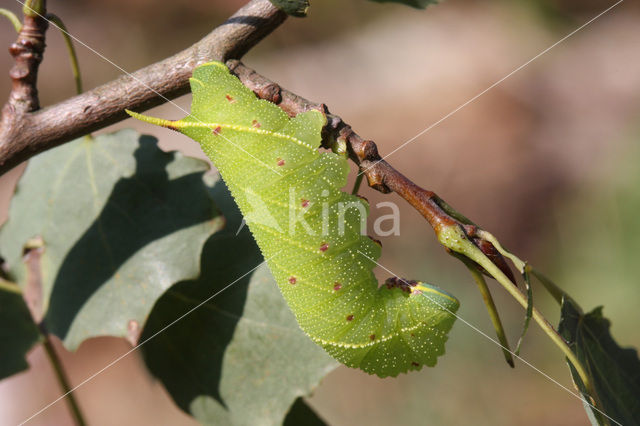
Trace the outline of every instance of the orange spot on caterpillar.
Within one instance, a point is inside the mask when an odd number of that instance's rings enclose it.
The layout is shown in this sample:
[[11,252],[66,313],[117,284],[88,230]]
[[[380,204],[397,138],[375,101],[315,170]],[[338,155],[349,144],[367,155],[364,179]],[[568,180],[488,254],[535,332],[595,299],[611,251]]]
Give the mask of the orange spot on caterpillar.
[[218,135],[220,134],[221,130],[222,130],[220,126],[218,126],[212,130],[212,133],[217,136]]
[[417,367],[421,366],[420,365],[420,364],[416,362],[412,362],[411,365]]
[[325,252],[327,251],[329,247],[328,243],[322,243],[321,247],[320,245],[320,250],[321,252]]
[[261,126],[261,125],[258,121],[254,119],[252,122],[252,126],[255,128],[260,128]]
[[283,166],[285,165],[285,161],[281,158],[277,158],[277,165],[279,166]]
[[228,94],[226,94],[225,97],[230,103],[232,103],[236,102],[236,100]]
[[338,282],[335,282],[334,287],[333,286],[334,291],[338,291],[342,288],[342,284]]
[[347,316],[346,319],[348,321],[352,321],[354,319],[354,315],[352,314],[351,314]]
[[305,199],[301,199],[301,204],[303,208],[305,208],[309,205],[309,201]]
[[411,337],[415,337],[415,334],[414,333],[410,333],[410,334]]
[[296,277],[292,276],[288,279],[289,283],[293,285],[296,284],[297,280]]
[[369,336],[370,340],[375,340],[375,336],[376,338],[375,334],[373,334]]

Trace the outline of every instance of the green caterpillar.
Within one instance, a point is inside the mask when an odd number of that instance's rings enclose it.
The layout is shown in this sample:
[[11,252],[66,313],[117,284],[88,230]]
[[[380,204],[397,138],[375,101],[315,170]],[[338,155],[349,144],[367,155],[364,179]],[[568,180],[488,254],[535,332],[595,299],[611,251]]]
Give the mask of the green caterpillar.
[[182,120],[170,121],[129,113],[135,118],[179,131],[200,143],[203,150],[216,166],[243,214],[283,295],[305,333],[340,362],[383,377],[435,365],[438,356],[444,353],[444,343],[453,324],[459,303],[454,297],[431,285],[393,278],[380,287],[372,271],[380,254],[380,245],[360,232],[361,212],[368,213],[368,203],[339,189],[345,185],[349,168],[345,156],[329,152],[320,152],[321,131],[327,119],[320,111],[305,112],[291,119],[276,105],[259,99],[220,63],[213,62],[198,66],[190,81],[193,94],[191,114]]

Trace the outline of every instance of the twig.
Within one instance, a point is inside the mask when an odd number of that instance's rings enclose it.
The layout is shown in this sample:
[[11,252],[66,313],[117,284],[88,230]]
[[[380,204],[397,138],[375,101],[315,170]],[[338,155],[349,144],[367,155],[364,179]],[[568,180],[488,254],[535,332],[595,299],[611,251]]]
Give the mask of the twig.
[[[188,92],[188,80],[197,65],[212,60],[224,61],[231,58],[239,58],[284,21],[287,15],[271,4],[269,0],[253,0],[201,40],[178,54],[96,88],[36,112],[30,112],[38,109],[37,101],[28,108],[29,113],[17,115],[12,105],[16,102],[10,99],[4,110],[0,124],[0,174],[4,174],[13,167],[39,153],[127,118],[125,108],[141,111],[163,103]],[[38,101],[35,89],[36,77],[34,73],[28,74],[23,88],[31,94],[30,99]],[[46,26],[46,21],[40,17],[32,18],[31,22]],[[25,61],[20,57],[16,59],[17,66]],[[21,34],[29,29],[24,27]],[[42,50],[44,45],[42,37]]]
[[81,425],[86,424],[81,411],[73,393],[70,392],[71,388],[68,378],[63,365],[54,347],[49,333],[43,320],[42,287],[42,257],[44,250],[44,242],[41,237],[36,237],[29,240],[25,243],[23,260],[27,275],[27,281],[25,286],[21,289],[16,285],[17,292],[21,294],[30,313],[32,321],[37,325],[41,341],[48,359],[54,371],[57,380],[62,390],[76,424]]
[[4,8],[0,8],[0,16],[4,16],[5,17],[10,21],[14,28],[16,32],[16,33],[20,33],[22,26],[22,24],[18,18],[14,13],[9,10]]
[[61,18],[54,14],[48,13],[45,17],[58,28],[63,38],[69,55],[77,94],[81,94],[83,90],[82,80],[77,55],[71,38]]
[[357,195],[364,176],[364,174],[360,173],[356,176],[356,178],[352,191],[352,195]]
[[76,425],[81,426],[87,425],[84,418],[70,386],[69,381],[61,361],[59,358],[48,333],[43,328],[42,332],[43,340],[43,346],[50,362],[54,370],[57,379],[62,389],[71,410],[72,415]]

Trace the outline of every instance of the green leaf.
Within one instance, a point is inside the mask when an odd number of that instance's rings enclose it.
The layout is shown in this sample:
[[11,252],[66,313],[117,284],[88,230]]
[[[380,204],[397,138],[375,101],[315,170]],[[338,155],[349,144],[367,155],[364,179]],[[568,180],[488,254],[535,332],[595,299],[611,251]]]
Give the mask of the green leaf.
[[436,4],[439,2],[436,0],[369,0],[371,1],[381,3],[399,3],[404,4],[411,7],[419,9],[424,9],[428,6],[432,4]]
[[305,17],[309,8],[310,4],[309,0],[270,0],[271,3],[289,15],[297,17]]
[[[150,339],[142,348],[145,361],[152,374],[161,380],[179,407],[205,424],[250,425],[280,425],[295,398],[309,394],[322,378],[337,365],[324,351],[309,340],[299,328],[281,296],[256,244],[246,228],[235,234],[241,223],[241,217],[225,186],[221,182],[214,186],[214,199],[228,221],[228,226],[207,241],[202,254],[202,275],[196,280],[184,281],[169,289],[157,302],[150,315],[140,340]],[[193,311],[154,337],[157,333],[192,309]]]
[[[640,424],[640,362],[637,351],[631,348],[621,348],[610,335],[610,322],[602,314],[602,306],[584,315],[579,306],[569,298],[564,298],[562,306],[559,333],[568,341],[571,348],[588,371],[595,391],[594,400],[600,412],[585,404],[587,411],[591,418],[595,417],[600,424],[609,424],[611,419],[623,425]],[[571,368],[572,377],[587,401],[591,401],[589,395],[575,369]],[[604,417],[600,411],[604,412]]]
[[29,368],[24,356],[39,341],[39,332],[31,317],[30,313],[23,299],[20,289],[12,284],[0,281],[0,380]]
[[316,110],[304,112],[291,119],[275,104],[259,99],[219,62],[211,62],[197,67],[190,81],[193,94],[191,114],[182,120],[170,121],[128,112],[136,118],[180,131],[198,142],[220,172],[245,218],[287,303],[295,315],[301,329],[313,340],[343,364],[383,377],[393,376],[436,364],[437,358],[443,354],[447,335],[453,324],[459,303],[454,297],[430,284],[393,277],[381,287],[372,271],[382,251],[379,244],[360,232],[368,212],[368,204],[356,196],[343,192],[349,169],[346,156],[320,150],[322,129],[326,122],[325,114]]
[[[6,258],[12,276],[23,288],[35,279],[41,288],[41,303],[46,329],[61,338],[67,348],[74,349],[86,338],[103,335],[130,337],[133,342],[156,299],[175,282],[197,276],[199,272],[199,256],[202,245],[209,235],[221,228],[223,220],[215,210],[208,188],[201,179],[208,166],[205,162],[160,150],[155,139],[126,130],[92,139],[82,138],[40,155],[31,160],[18,186],[10,208],[9,219],[0,232],[0,250]],[[27,268],[22,258],[23,247],[30,240],[43,245],[39,261]]]

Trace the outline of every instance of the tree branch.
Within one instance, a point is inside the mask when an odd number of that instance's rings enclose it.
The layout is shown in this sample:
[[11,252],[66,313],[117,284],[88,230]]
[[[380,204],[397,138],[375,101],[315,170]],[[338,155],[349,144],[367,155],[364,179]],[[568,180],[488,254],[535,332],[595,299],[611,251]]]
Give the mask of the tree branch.
[[[124,108],[140,111],[156,106],[188,92],[188,80],[197,65],[212,60],[225,61],[231,58],[239,58],[282,23],[287,15],[271,4],[269,0],[253,0],[196,44],[171,57],[67,100],[41,110],[33,112],[38,106],[32,103],[23,114],[16,114],[13,96],[4,108],[0,129],[0,176],[21,162],[39,153],[127,118]],[[24,86],[34,94],[36,73],[31,73]],[[36,17],[37,24],[42,25],[42,18]]]

